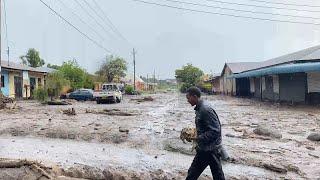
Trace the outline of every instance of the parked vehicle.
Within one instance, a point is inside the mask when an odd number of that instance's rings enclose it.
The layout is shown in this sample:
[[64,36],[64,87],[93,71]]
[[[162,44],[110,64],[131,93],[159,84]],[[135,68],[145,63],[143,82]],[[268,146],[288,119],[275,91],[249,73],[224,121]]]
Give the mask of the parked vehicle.
[[109,102],[120,103],[122,99],[122,94],[117,84],[111,83],[109,84],[103,84],[102,86],[102,90],[98,91],[94,91],[93,95],[97,103],[97,104]]
[[92,100],[94,99],[93,94],[94,93],[93,90],[89,89],[80,89],[78,90],[77,90],[68,94],[69,95],[66,95],[68,98],[73,99],[80,101],[81,100],[85,101],[88,100]]

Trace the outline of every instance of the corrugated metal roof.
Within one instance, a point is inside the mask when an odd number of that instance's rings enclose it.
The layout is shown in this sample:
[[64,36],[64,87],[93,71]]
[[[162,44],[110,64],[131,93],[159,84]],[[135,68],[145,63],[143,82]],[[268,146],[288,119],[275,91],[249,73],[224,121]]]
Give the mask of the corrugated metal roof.
[[12,69],[19,70],[31,71],[35,72],[39,72],[48,73],[54,71],[54,70],[50,68],[42,67],[35,68],[27,66],[23,64],[17,63],[10,61],[8,64],[8,61],[2,61],[1,64],[2,68]]
[[[121,81],[125,81],[127,83],[133,83],[134,79],[134,76],[130,74],[127,74],[125,77],[121,78]],[[141,78],[136,75],[135,79],[136,81],[137,82],[144,83],[144,82]]]
[[294,61],[301,61],[320,60],[320,45],[319,45],[317,46],[316,46],[299,51],[282,56],[265,61],[260,63],[256,69],[271,66],[286,63]]
[[319,72],[320,70],[320,62],[310,62],[306,63],[294,63],[274,66],[261,69],[254,70],[237,74],[235,74],[227,78],[237,78],[252,77],[256,77],[268,75],[283,74],[290,73],[309,72]]
[[319,60],[320,62],[320,45],[312,47],[303,50],[292,53],[275,58],[266,61],[258,62],[244,62],[226,63],[226,64],[231,70],[234,74],[237,74],[243,72],[255,70],[277,65],[282,64],[299,61],[310,61]]
[[241,72],[248,71],[248,70],[257,68],[259,66],[260,62],[237,62],[233,63],[226,63],[226,64],[231,70],[234,74],[240,73]]

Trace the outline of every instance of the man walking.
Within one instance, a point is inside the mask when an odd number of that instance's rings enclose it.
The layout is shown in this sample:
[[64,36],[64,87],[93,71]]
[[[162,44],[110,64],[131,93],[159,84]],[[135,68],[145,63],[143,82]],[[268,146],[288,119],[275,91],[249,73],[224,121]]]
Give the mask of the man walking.
[[186,180],[196,180],[206,168],[209,164],[211,171],[214,180],[223,180],[225,179],[220,160],[222,147],[221,129],[221,125],[218,117],[216,113],[210,105],[205,102],[201,99],[201,91],[196,87],[192,87],[187,90],[186,97],[191,106],[196,106],[194,109],[196,114],[195,121],[197,133],[197,137],[189,140],[195,140],[197,144],[196,150],[197,152],[195,157],[188,171],[188,174]]

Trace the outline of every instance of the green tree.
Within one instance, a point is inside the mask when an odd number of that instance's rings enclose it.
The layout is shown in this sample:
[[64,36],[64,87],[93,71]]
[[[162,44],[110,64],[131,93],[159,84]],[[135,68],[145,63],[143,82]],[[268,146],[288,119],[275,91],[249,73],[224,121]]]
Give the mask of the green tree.
[[56,65],[52,64],[48,63],[50,64],[47,64],[47,67],[50,68],[58,70],[61,66]]
[[64,62],[60,68],[59,69],[63,75],[65,79],[67,79],[70,83],[70,85],[73,90],[81,88],[85,87],[84,86],[85,79],[87,74],[86,71],[79,66],[76,60],[72,60],[70,61]]
[[87,73],[85,75],[84,82],[84,86],[82,87],[90,89],[94,89],[94,79],[93,81],[94,77],[93,76]]
[[22,59],[23,64],[27,65],[31,67],[40,67],[44,65],[45,63],[46,62],[42,59],[40,57],[39,51],[35,50],[37,49],[32,48],[30,49],[29,49],[26,55],[22,56],[20,56],[21,61]]
[[181,83],[180,91],[183,92],[185,92],[188,88],[192,86],[196,86],[200,81],[201,76],[204,74],[202,70],[197,67],[196,67],[191,64],[187,64],[180,69],[177,69],[175,72],[175,76],[178,82]]
[[109,56],[106,58],[106,62],[103,63],[95,74],[103,78],[108,82],[111,82],[118,79],[118,80],[126,75],[125,73],[127,70],[127,63],[123,58],[111,56]]
[[52,100],[52,97],[56,97],[60,95],[62,90],[63,90],[63,87],[68,86],[69,86],[70,82],[65,78],[63,73],[61,71],[58,71],[48,74],[46,86],[48,93]]

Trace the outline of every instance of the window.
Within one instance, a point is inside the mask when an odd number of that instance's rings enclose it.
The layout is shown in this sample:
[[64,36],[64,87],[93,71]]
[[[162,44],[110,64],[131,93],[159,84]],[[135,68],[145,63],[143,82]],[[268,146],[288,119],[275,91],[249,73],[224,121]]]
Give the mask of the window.
[[1,75],[1,88],[5,87],[4,81],[4,77],[5,76]]

